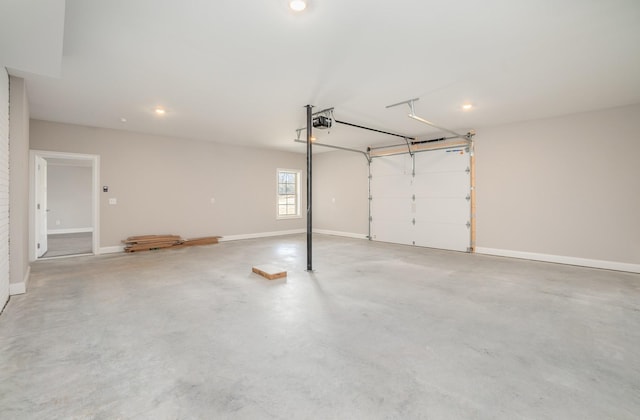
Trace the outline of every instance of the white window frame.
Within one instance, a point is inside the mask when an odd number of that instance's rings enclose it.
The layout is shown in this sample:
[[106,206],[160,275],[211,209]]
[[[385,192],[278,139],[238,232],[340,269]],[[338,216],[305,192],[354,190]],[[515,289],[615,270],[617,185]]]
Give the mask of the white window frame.
[[[301,212],[301,191],[302,171],[298,169],[292,169],[278,168],[276,172],[276,219],[293,219],[302,217]],[[294,173],[296,177],[296,189],[295,196],[296,214],[292,215],[280,215],[280,203],[279,201],[280,197],[279,191],[280,181],[280,174],[283,172],[290,173]]]

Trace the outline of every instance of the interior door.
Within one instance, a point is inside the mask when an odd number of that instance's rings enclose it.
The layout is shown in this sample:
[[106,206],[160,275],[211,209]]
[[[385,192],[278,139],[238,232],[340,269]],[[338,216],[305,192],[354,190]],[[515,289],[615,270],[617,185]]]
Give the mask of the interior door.
[[36,237],[36,254],[38,258],[43,256],[47,251],[47,233],[48,229],[47,222],[47,161],[43,158],[38,156],[36,159],[36,180],[35,184],[36,206],[36,225],[35,229]]

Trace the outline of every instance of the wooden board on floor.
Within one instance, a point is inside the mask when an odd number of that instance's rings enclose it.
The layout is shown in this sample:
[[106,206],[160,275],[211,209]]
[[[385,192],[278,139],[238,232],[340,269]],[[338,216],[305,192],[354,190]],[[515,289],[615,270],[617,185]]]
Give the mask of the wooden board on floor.
[[216,236],[212,237],[207,237],[188,239],[184,240],[182,243],[183,246],[193,246],[202,245],[217,244],[220,237]]
[[181,237],[178,235],[147,235],[143,236],[135,236],[129,237],[121,242],[125,243],[136,244],[140,244],[158,242],[177,241],[181,241]]
[[287,275],[286,271],[276,266],[272,265],[262,265],[260,266],[252,267],[252,271],[257,274],[268,279],[268,280],[272,280],[286,277]]
[[164,248],[180,248],[188,246],[192,246],[217,244],[220,236],[203,237],[184,240],[178,235],[144,235],[142,236],[132,236],[122,241],[125,245],[125,252],[131,252],[146,251]]
[[180,243],[172,242],[157,242],[159,243],[154,243],[142,244],[132,245],[125,247],[125,252],[130,252],[145,251],[157,249],[174,247]]

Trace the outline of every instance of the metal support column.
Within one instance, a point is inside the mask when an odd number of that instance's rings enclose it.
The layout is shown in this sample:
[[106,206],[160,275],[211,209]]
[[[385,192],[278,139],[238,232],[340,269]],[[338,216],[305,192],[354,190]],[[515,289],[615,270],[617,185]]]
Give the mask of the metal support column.
[[306,129],[307,137],[306,142],[307,140],[307,271],[313,271],[312,264],[312,140],[311,142],[312,134],[312,105],[306,105],[307,117]]
[[371,230],[372,219],[371,210],[372,203],[371,186],[372,175],[371,172],[371,165],[372,161],[369,157],[368,162],[368,232],[367,239],[372,241]]

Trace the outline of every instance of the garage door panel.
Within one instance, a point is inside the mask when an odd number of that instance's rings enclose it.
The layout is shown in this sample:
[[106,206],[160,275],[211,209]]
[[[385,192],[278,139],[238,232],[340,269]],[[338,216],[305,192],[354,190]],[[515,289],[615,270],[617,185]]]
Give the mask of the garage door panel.
[[372,160],[371,167],[372,172],[377,176],[398,175],[407,175],[412,173],[412,163],[410,155],[398,155],[396,156],[380,157]]
[[420,246],[451,250],[466,252],[470,242],[470,231],[466,224],[425,223],[416,222],[416,230],[415,245]]
[[469,168],[469,154],[462,149],[447,150],[442,150],[418,153],[415,155],[416,163],[416,175],[419,174],[429,173],[445,171],[465,171],[468,166]]
[[432,222],[455,223],[462,223],[468,221],[470,216],[470,211],[467,200],[463,198],[439,199],[434,199],[429,198],[425,199],[416,199],[415,206],[416,211],[414,215],[417,221]]
[[374,198],[372,201],[372,206],[371,215],[374,220],[412,220],[414,216],[414,209],[415,207],[408,198],[399,199],[393,198],[386,198]]
[[409,177],[405,175],[398,175],[394,176],[377,176],[374,183],[372,179],[371,192],[372,197],[382,196],[383,197],[402,197],[405,199],[409,199],[412,195],[412,189]]
[[441,172],[437,173],[416,175],[413,185],[415,193],[417,197],[466,197],[469,193],[470,185],[469,174],[465,172]]
[[395,220],[378,220],[377,223],[375,219],[372,223],[372,239],[378,241],[405,244],[412,244],[412,238],[414,227],[410,220],[401,221]]

